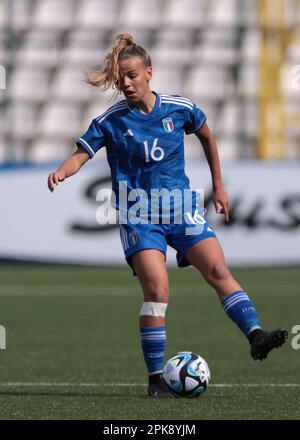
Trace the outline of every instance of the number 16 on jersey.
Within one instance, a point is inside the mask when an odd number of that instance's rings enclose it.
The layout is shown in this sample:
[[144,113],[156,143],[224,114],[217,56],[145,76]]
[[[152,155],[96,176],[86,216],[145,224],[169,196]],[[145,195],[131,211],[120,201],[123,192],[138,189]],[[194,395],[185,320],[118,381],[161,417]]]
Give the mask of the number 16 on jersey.
[[[163,159],[165,153],[162,147],[157,146],[158,138],[155,138],[152,146],[151,149],[150,154],[149,152],[149,148],[148,141],[146,140],[143,142],[145,151],[146,161],[146,162],[150,162],[150,156],[153,161],[159,161]],[[157,156],[156,152],[159,152]]]

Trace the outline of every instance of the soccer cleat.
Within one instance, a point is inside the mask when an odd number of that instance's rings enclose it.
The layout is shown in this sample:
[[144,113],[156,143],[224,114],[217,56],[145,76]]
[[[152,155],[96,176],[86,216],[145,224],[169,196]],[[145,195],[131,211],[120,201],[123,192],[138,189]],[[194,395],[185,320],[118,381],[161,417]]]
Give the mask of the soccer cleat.
[[254,360],[258,359],[262,361],[262,360],[267,358],[268,354],[272,349],[281,347],[284,344],[288,337],[288,332],[284,329],[277,329],[273,331],[268,332],[261,330],[255,330],[252,335],[251,333],[249,338],[251,347],[251,355]]
[[167,398],[174,397],[170,391],[169,390],[163,378],[162,374],[156,374],[152,376],[149,376],[148,394],[150,397],[163,398]]

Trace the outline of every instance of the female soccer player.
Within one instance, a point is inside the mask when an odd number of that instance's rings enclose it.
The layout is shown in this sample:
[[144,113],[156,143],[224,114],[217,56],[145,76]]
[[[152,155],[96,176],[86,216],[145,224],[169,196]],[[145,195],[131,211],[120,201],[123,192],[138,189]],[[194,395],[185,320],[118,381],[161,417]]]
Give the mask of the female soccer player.
[[[167,95],[152,91],[149,86],[152,75],[151,58],[144,48],[136,44],[131,34],[118,35],[114,46],[106,56],[104,70],[88,72],[87,81],[101,90],[112,88],[126,97],[93,120],[87,132],[76,141],[78,149],[54,172],[48,176],[48,188],[52,193],[55,186],[77,172],[101,148],[106,146],[108,162],[111,168],[112,186],[116,198],[115,205],[120,215],[120,233],[126,259],[139,279],[145,298],[139,316],[141,342],[149,377],[148,395],[155,397],[170,397],[169,392],[162,377],[166,340],[165,317],[169,294],[169,287],[165,259],[167,244],[176,249],[178,266],[193,265],[216,291],[225,312],[233,320],[248,339],[253,359],[265,359],[272,348],[281,346],[287,338],[287,331],[280,329],[268,332],[261,329],[255,308],[247,294],[233,277],[226,265],[222,249],[211,226],[207,223],[195,194],[189,187],[189,182],[184,170],[184,134],[195,134],[202,144],[212,176],[213,198],[216,212],[229,220],[229,208],[228,197],[223,186],[217,149],[215,140],[207,125],[205,115],[201,109],[189,99],[175,95]],[[139,210],[132,209],[138,198]],[[124,194],[128,197],[124,205]],[[170,192],[174,195],[171,199]]]

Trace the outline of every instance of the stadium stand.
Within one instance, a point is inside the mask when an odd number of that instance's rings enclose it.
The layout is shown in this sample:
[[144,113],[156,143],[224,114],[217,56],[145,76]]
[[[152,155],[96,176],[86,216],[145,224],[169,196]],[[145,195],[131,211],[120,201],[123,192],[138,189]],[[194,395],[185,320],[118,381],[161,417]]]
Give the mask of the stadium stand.
[[[110,99],[112,93],[98,93],[84,82],[84,69],[100,66],[116,34],[129,31],[150,53],[154,64],[153,90],[182,95],[194,100],[207,113],[209,125],[217,138],[221,156],[225,158],[239,158],[255,156],[259,139],[259,113],[263,92],[260,78],[263,46],[261,25],[280,32],[278,17],[261,23],[262,13],[254,0],[117,0],[13,0],[0,2],[0,64],[7,68],[7,91],[0,90],[1,131],[0,136],[0,160],[37,161],[59,159],[74,148],[74,138],[85,131],[91,119],[100,114],[112,103]],[[300,97],[291,86],[291,71],[294,65],[299,64],[300,48],[300,0],[287,0],[286,5],[286,26],[284,30],[289,37],[281,62],[281,83],[284,96],[284,113],[288,114],[287,121],[298,121]],[[300,124],[291,123],[287,128],[285,155],[289,157],[299,157]],[[197,141],[191,135],[187,140],[187,154],[191,156],[202,154]]]

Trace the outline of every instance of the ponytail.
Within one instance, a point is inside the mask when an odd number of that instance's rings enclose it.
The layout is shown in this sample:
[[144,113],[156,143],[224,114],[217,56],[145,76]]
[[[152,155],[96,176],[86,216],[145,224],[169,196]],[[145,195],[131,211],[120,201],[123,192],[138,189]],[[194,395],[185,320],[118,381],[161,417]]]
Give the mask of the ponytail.
[[150,57],[144,48],[136,44],[133,37],[130,34],[126,33],[117,36],[115,44],[105,57],[105,68],[102,70],[86,70],[86,79],[87,83],[103,91],[111,88],[120,92],[120,87],[119,68],[118,61],[123,60],[132,56],[138,56],[142,58],[146,66],[151,66],[151,61]]

